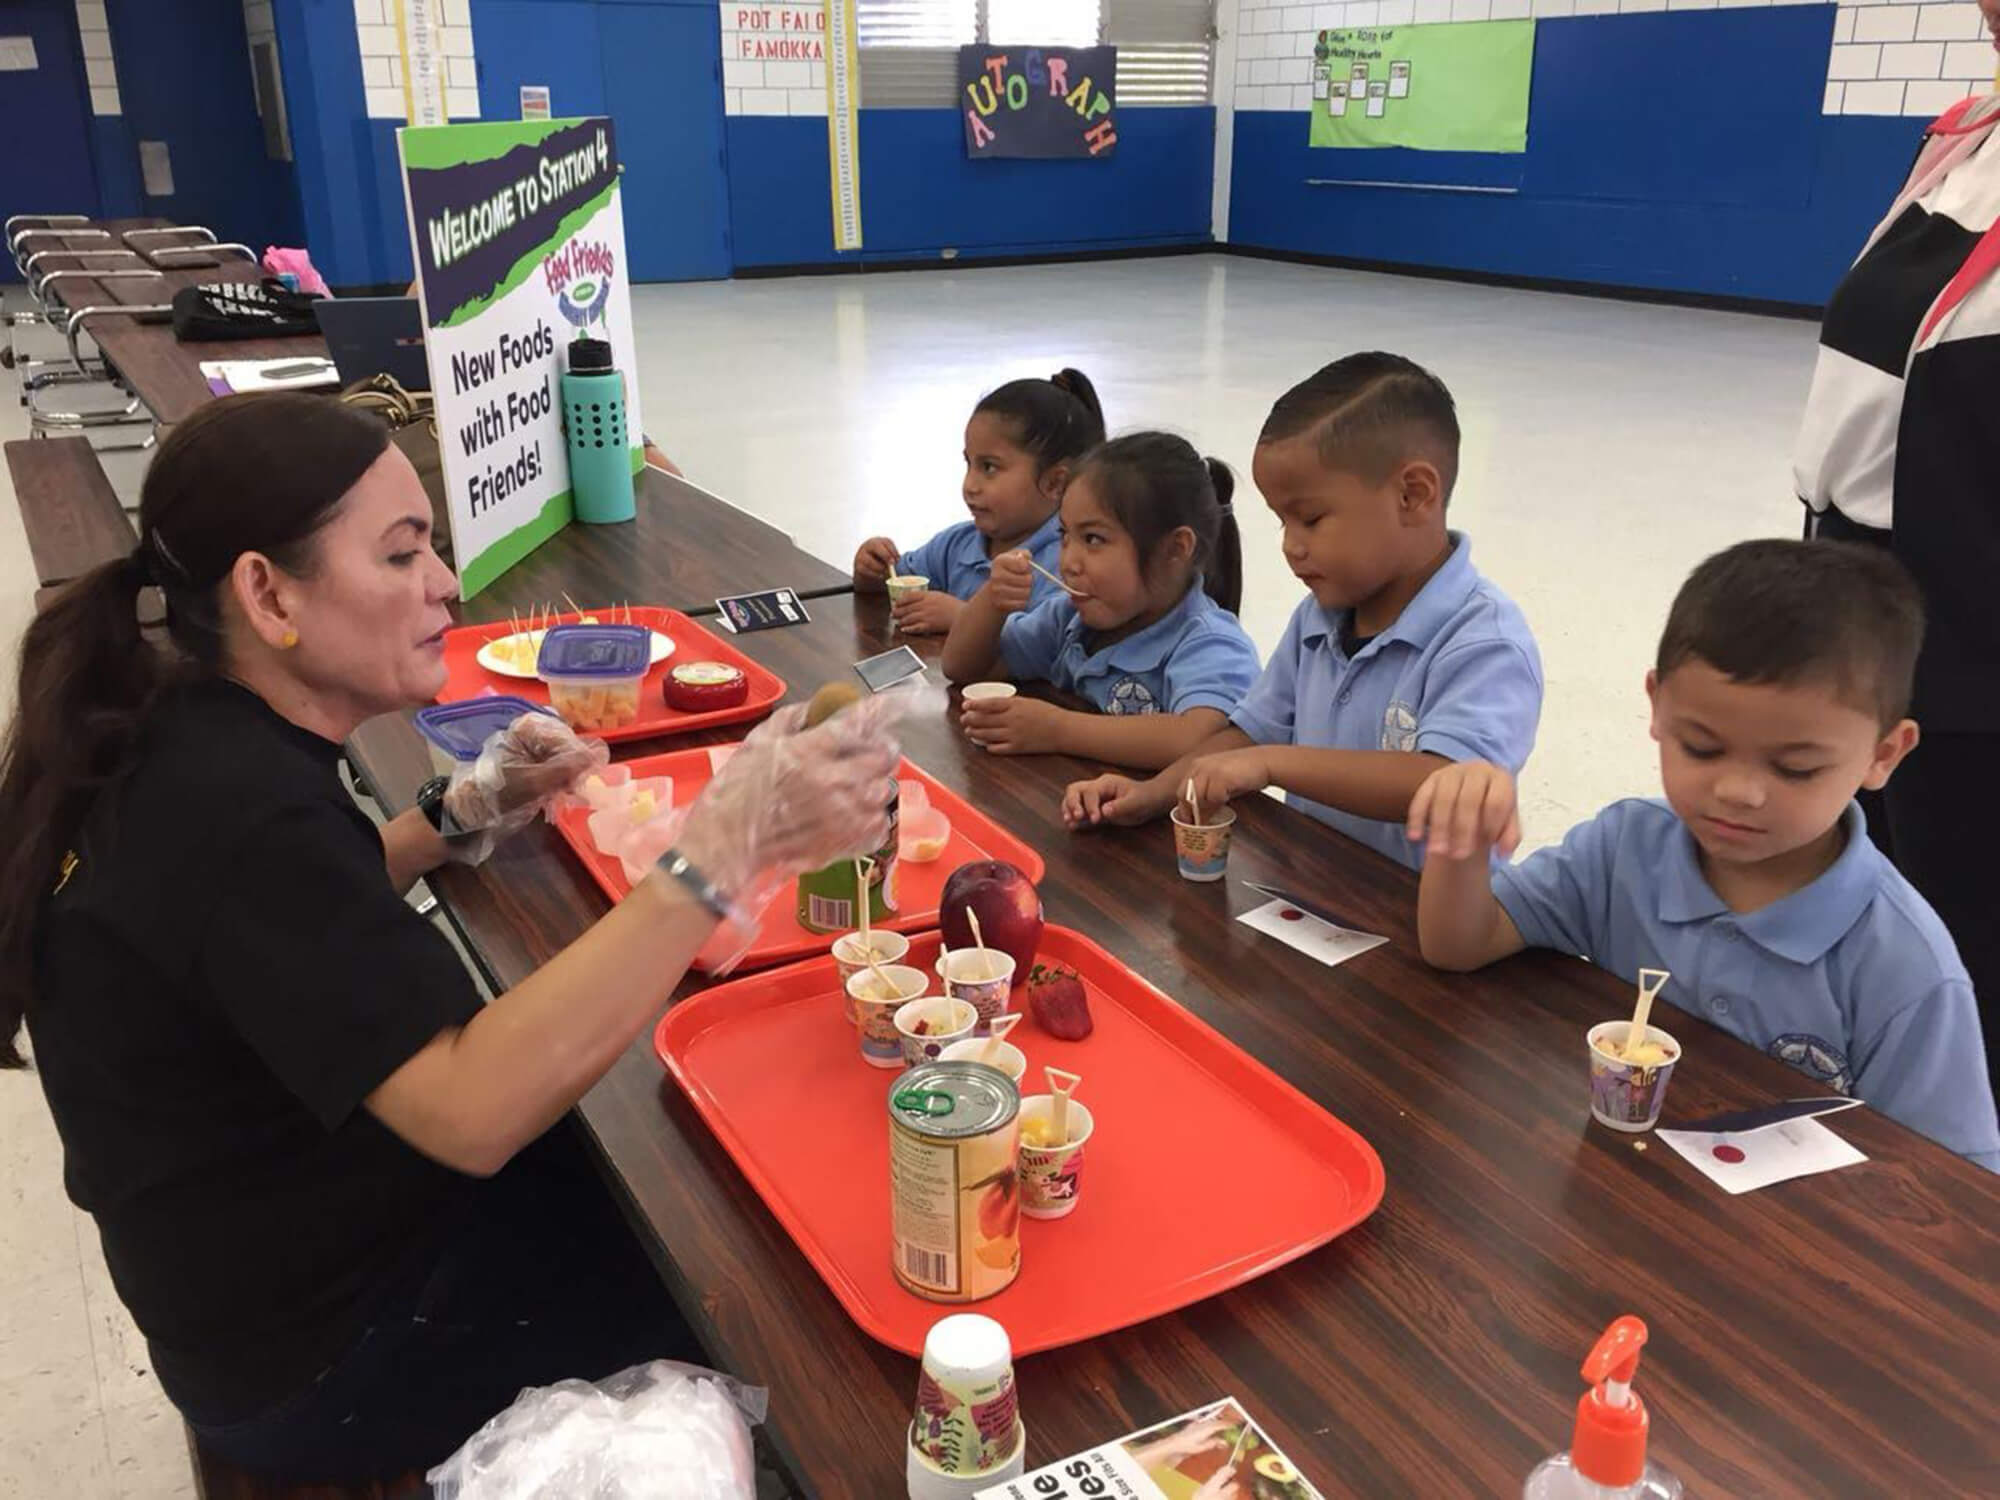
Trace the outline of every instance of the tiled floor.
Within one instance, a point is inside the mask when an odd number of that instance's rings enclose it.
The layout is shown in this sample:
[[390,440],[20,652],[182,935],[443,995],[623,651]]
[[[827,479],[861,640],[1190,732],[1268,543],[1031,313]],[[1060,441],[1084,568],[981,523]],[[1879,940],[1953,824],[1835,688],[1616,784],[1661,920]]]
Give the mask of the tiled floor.
[[[961,427],[979,393],[1006,379],[1075,364],[1099,383],[1112,427],[1170,426],[1243,471],[1247,626],[1268,651],[1299,595],[1246,473],[1255,434],[1275,396],[1323,362],[1358,347],[1399,350],[1433,367],[1457,393],[1467,442],[1453,521],[1474,536],[1477,562],[1525,608],[1543,650],[1549,691],[1524,803],[1530,840],[1547,841],[1609,798],[1656,788],[1640,685],[1670,594],[1698,558],[1743,536],[1796,533],[1786,457],[1813,355],[1810,323],[1535,294],[1204,256],[1150,261],[643,288],[635,296],[646,426],[698,481],[791,531],[807,549],[844,566],[860,538],[882,531],[909,545],[962,515],[957,496]],[[150,1376],[144,1350],[109,1287],[92,1227],[62,1196],[58,1145],[32,1074],[0,1076],[0,1498],[190,1495],[181,1428]],[[0,502],[0,706],[11,705],[13,644],[29,616],[33,581],[14,505]],[[23,436],[26,424],[10,397],[0,402],[0,438]]]

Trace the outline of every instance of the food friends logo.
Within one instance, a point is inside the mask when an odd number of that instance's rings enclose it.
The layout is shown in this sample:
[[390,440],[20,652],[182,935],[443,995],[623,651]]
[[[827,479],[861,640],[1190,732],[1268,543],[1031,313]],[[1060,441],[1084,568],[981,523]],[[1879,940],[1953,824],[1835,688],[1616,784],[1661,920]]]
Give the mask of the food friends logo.
[[583,335],[594,325],[601,327],[610,297],[617,261],[610,245],[577,237],[556,253],[545,258],[542,269],[546,288],[555,296],[559,313]]

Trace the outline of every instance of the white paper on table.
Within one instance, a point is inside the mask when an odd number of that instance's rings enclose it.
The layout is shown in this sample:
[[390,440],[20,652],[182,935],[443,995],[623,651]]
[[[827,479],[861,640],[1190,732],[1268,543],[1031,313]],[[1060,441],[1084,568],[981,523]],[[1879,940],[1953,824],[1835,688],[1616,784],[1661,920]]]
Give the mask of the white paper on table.
[[[1866,1161],[1865,1155],[1811,1116],[1745,1132],[1720,1133],[1659,1129],[1654,1134],[1702,1173],[1731,1194],[1739,1194],[1799,1177],[1841,1168]],[[1715,1154],[1718,1148],[1742,1154],[1742,1160],[1728,1160]]]
[[[198,367],[204,378],[221,379],[233,393],[339,385],[338,372],[331,360],[321,357],[248,360],[202,361]],[[269,371],[309,365],[314,369],[271,379]]]
[[[1323,922],[1283,900],[1274,900],[1241,915],[1236,919],[1332,967],[1388,942],[1387,938]],[[1298,913],[1288,919],[1285,913]]]

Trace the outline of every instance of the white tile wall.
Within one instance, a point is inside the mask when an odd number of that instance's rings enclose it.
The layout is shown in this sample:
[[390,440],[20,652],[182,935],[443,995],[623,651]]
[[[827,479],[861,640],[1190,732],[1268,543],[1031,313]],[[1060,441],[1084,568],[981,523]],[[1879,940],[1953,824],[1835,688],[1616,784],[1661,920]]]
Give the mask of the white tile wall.
[[[402,90],[401,45],[395,25],[393,0],[352,0],[362,60],[365,107],[370,118],[403,120],[408,106]],[[446,113],[452,120],[471,120],[480,118],[474,37],[468,0],[433,0],[438,18],[438,50],[445,63]],[[261,3],[268,14],[268,0],[246,0],[246,4]]]
[[[726,114],[825,117],[824,6],[811,0],[793,0],[789,3],[760,3],[756,0],[722,0],[719,6]],[[1260,47],[1255,53],[1244,47],[1238,56],[1255,68],[1281,55]],[[1245,84],[1243,66],[1238,67],[1238,84]]]
[[92,113],[99,116],[117,116],[122,114],[122,103],[117,85],[110,33],[103,0],[74,0],[88,76]]
[[[1993,80],[1999,62],[1977,7],[1969,0],[1838,0],[1823,108],[1825,114],[1897,114],[1928,118]],[[1262,66],[1267,60],[1309,58],[1318,30],[1344,26],[1431,24],[1522,18],[1610,15],[1672,10],[1744,8],[1799,0],[1357,0],[1303,7],[1285,0],[1238,0],[1237,66],[1233,102],[1236,109],[1285,110],[1310,107],[1296,102],[1297,74],[1292,68]],[[732,7],[723,5],[725,28]]]

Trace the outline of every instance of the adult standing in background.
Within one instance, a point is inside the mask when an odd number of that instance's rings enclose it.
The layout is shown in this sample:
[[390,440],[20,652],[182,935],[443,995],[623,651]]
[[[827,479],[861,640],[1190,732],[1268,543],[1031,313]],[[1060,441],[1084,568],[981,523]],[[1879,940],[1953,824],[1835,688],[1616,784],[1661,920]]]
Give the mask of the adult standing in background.
[[[2000,1069],[2000,889],[1992,872],[1991,851],[2000,841],[2000,807],[1987,782],[2000,760],[2000,361],[2000,96],[1964,100],[1930,126],[1910,176],[1829,302],[1795,457],[1795,477],[1812,536],[1865,541],[1889,548],[1911,569],[1926,597],[1926,630],[1912,708],[1923,738],[1888,787],[1867,806],[1870,835],[1944,919],[1972,976],[1992,1065]],[[2000,50],[2000,0],[1979,0],[1979,11]]]

